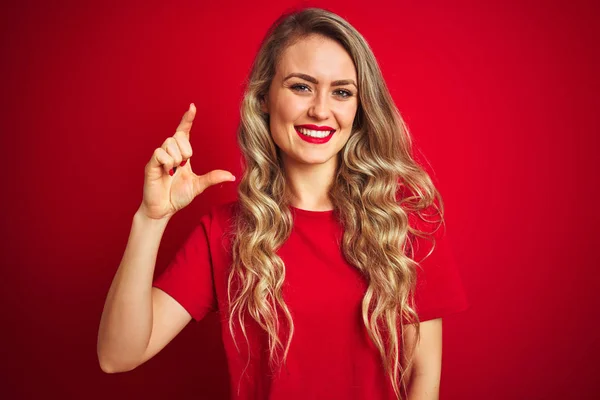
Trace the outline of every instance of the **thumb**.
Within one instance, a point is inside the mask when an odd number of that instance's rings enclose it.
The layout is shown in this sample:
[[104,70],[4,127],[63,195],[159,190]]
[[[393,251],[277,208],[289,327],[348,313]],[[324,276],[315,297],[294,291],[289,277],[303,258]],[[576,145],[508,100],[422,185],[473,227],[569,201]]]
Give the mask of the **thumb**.
[[198,176],[194,179],[194,191],[196,196],[200,194],[209,187],[223,182],[231,182],[236,180],[235,176],[229,172],[224,170],[214,170],[206,174]]

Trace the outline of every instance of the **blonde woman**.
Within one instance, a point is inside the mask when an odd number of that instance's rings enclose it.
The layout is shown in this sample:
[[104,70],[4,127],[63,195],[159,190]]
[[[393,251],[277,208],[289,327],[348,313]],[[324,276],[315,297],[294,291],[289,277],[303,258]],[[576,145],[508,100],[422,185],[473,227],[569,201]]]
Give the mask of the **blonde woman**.
[[269,30],[254,62],[242,105],[238,139],[246,163],[238,188],[238,200],[210,209],[162,275],[152,281],[160,239],[170,218],[211,185],[236,180],[231,173],[219,169],[198,177],[192,172],[190,134],[197,108],[191,104],[175,134],[156,150],[146,167],[143,202],[135,215],[128,245],[107,297],[99,329],[98,358],[104,372],[130,371],[154,356],[193,319],[199,321],[210,311],[220,312],[224,344],[230,372],[232,399],[438,399],[442,351],[442,317],[466,309],[467,303],[456,269],[449,258],[442,232],[443,203],[429,176],[411,157],[411,138],[389,93],[373,53],[364,38],[343,18],[322,9],[306,9],[281,17]]

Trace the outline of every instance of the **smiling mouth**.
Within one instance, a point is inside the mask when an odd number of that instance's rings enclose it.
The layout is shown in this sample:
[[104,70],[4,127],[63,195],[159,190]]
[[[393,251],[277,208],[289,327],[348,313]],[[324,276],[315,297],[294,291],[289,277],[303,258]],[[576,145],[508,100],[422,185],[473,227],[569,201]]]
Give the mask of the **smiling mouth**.
[[331,135],[336,131],[334,130],[315,130],[298,127],[295,127],[296,130],[303,135],[314,138],[318,138],[318,139],[327,137]]

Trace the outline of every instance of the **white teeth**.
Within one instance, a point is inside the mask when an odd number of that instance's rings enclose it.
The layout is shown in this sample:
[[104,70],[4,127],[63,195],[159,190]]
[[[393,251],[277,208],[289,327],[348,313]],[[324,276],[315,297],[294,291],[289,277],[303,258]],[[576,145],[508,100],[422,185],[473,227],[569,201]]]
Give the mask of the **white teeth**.
[[298,131],[305,135],[318,138],[322,138],[326,137],[330,135],[331,131],[321,131],[311,130],[303,128],[296,128]]

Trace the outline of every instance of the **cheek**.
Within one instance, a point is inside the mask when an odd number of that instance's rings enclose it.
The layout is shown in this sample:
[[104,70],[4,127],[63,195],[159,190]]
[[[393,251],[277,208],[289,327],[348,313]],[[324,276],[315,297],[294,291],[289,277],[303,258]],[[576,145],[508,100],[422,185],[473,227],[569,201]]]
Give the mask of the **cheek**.
[[342,107],[339,111],[338,109],[338,114],[337,114],[341,124],[346,128],[350,127],[352,126],[357,113],[357,106],[353,106],[349,105],[348,107]]
[[295,96],[289,95],[283,95],[279,97],[278,96],[275,106],[276,119],[281,122],[286,123],[295,121],[302,116],[302,115],[306,110],[306,106],[303,101]]

